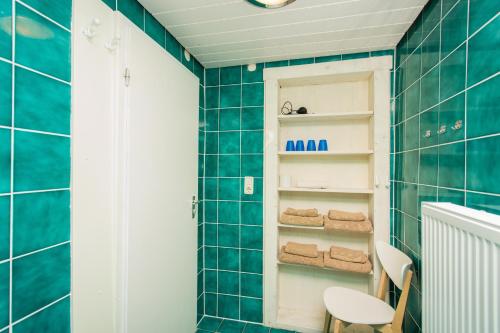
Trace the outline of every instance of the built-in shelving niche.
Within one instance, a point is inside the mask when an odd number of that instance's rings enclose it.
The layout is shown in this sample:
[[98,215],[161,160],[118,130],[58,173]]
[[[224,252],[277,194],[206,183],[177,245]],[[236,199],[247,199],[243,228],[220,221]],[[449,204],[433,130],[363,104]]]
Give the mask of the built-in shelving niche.
[[[381,57],[346,61],[330,64],[317,64],[265,70],[266,92],[265,207],[265,270],[264,320],[266,324],[275,327],[307,332],[322,332],[324,318],[323,291],[330,286],[343,286],[374,294],[377,287],[381,268],[374,253],[374,244],[376,240],[389,241],[389,135],[390,81],[391,57]],[[278,259],[278,249],[289,241],[318,244],[322,250],[328,250],[332,244],[362,250],[369,255],[374,267],[370,275],[281,263]],[[368,234],[345,232],[326,232],[323,228],[294,226],[280,224],[278,215],[288,207],[299,208],[317,208],[324,214],[333,208],[351,211],[361,211],[373,221],[374,231]],[[329,148],[328,152],[285,152],[286,140],[328,139]],[[279,112],[285,101],[291,101],[295,109],[304,105],[311,114],[303,115],[283,115]],[[292,182],[291,187],[279,187],[279,176],[291,176]],[[323,188],[303,188],[303,182],[321,184]],[[350,328],[351,332],[364,332],[358,328]]]

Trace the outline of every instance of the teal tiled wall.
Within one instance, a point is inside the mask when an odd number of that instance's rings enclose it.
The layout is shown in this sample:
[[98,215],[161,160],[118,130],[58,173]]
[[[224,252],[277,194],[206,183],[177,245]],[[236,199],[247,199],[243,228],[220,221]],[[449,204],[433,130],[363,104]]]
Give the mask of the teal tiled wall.
[[68,0],[34,1],[0,0],[0,332],[11,332],[70,333],[70,162],[71,70],[71,24],[72,2]]
[[[264,94],[263,69],[267,68],[334,61],[374,56],[393,55],[393,50],[271,62],[257,65],[257,71],[249,72],[246,66],[225,67],[206,70],[205,79],[206,108],[205,113],[205,186],[204,245],[205,249],[204,274],[205,315],[210,316],[259,323],[263,321],[263,164],[264,142]],[[243,180],[245,176],[255,176],[255,194],[246,196],[243,192]]]
[[[424,201],[436,201],[451,202],[500,214],[500,172],[498,166],[500,162],[500,78],[498,74],[500,67],[500,2],[495,0],[431,0],[398,45],[396,55],[396,95],[393,122],[394,145],[393,206],[394,210],[393,240],[396,245],[410,255],[416,263],[417,275],[412,284],[405,332],[419,332],[421,325],[421,287],[419,279],[421,251],[421,219],[420,204]],[[462,127],[453,127],[460,119]],[[445,130],[439,135],[438,131],[443,125]]]

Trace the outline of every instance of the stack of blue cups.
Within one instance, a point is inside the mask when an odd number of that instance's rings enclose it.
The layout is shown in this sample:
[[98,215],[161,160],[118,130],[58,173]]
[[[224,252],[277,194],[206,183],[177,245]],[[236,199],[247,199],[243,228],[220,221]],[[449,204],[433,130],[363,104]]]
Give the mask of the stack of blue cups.
[[[319,140],[319,144],[317,148],[316,145],[316,141],[311,139],[307,141],[307,151],[328,151],[328,143],[326,139],[323,139]],[[303,140],[298,140],[295,144],[293,140],[288,140],[286,144],[286,151],[289,152],[293,151],[297,151],[301,152],[306,150],[305,145]]]

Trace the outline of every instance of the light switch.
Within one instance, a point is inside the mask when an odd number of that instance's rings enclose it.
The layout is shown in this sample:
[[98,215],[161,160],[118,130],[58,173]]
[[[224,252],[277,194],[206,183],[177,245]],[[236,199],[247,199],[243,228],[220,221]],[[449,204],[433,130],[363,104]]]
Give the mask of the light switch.
[[255,194],[254,193],[254,177],[250,177],[248,176],[244,178],[244,194],[249,195]]

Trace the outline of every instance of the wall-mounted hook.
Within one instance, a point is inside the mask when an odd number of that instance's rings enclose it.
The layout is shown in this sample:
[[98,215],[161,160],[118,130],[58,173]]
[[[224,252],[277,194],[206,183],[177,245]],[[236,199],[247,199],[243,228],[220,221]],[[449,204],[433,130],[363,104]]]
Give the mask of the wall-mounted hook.
[[427,130],[425,133],[424,137],[427,138],[431,137],[432,134],[430,133],[432,133],[431,130]]
[[107,50],[108,48],[108,51],[113,52],[119,47],[120,39],[120,37],[114,37],[104,45]]
[[452,125],[452,130],[456,130],[454,131],[461,129],[463,125],[463,121],[461,120],[457,120],[454,125],[453,127]]
[[82,31],[83,35],[89,39],[91,39],[97,35],[97,33],[96,29],[101,23],[99,19],[97,18],[93,18],[90,24],[86,27],[82,29]]
[[446,131],[447,130],[446,125],[441,125],[438,131],[436,132],[439,134],[444,134]]

